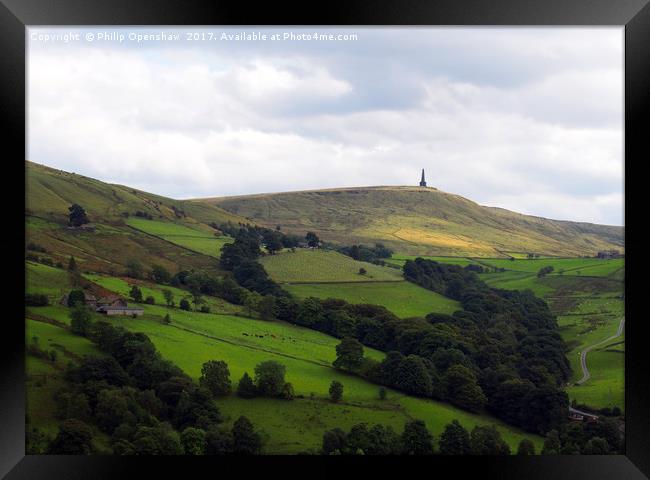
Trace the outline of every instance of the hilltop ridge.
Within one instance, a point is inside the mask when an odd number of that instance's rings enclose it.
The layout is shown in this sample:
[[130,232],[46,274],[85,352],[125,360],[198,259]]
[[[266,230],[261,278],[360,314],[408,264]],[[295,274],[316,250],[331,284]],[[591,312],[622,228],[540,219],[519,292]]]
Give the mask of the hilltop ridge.
[[566,256],[591,256],[604,249],[623,249],[624,227],[549,219],[518,213],[496,207],[483,206],[459,195],[442,191],[431,187],[407,186],[369,186],[340,188],[194,199],[188,202],[217,206],[229,212],[270,227],[280,225],[283,230],[296,233],[312,230],[325,240],[345,243],[360,242],[365,243],[382,242],[400,251],[415,254],[444,255],[506,256],[510,252],[530,252],[543,255]]

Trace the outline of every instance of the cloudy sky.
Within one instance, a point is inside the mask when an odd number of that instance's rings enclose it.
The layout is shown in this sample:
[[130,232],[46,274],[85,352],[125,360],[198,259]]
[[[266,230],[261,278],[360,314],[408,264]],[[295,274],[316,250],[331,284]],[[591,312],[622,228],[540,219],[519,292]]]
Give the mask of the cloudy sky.
[[[623,224],[623,30],[619,28],[495,28],[307,29],[136,29],[28,29],[28,160],[175,198],[187,198],[349,186],[418,184],[421,168],[426,168],[428,185],[489,205],[545,217],[619,225]],[[283,39],[288,32],[357,35],[349,40]],[[267,34],[266,40],[243,40],[225,37],[246,32]],[[139,39],[135,34],[179,34],[179,39]]]

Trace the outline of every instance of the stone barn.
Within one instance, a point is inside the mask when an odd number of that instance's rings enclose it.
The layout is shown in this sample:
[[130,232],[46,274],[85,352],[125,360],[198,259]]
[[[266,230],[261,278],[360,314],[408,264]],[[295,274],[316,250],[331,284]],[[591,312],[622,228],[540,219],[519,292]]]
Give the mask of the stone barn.
[[120,315],[121,316],[130,316],[135,317],[143,315],[145,309],[138,307],[116,306],[108,306],[104,305],[106,306],[101,306],[95,310],[99,313],[104,314],[110,316]]

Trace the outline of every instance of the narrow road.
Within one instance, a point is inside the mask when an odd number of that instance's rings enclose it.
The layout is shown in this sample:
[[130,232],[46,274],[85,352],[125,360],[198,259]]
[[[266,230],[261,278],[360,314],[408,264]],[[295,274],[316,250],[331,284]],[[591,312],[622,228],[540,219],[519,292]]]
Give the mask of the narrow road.
[[575,383],[580,385],[589,380],[590,374],[587,368],[586,361],[587,353],[588,353],[595,348],[601,345],[621,336],[624,326],[625,319],[626,318],[622,317],[617,330],[616,334],[602,341],[588,347],[581,351],[580,356],[581,366],[583,374],[583,377]]

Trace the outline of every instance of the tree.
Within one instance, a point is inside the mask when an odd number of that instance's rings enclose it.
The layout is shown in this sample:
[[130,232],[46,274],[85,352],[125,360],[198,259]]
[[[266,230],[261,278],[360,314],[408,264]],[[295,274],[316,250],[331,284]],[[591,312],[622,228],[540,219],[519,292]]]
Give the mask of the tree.
[[334,428],[334,429],[326,431],[323,436],[322,446],[322,450],[324,454],[328,455],[333,453],[336,451],[341,452],[345,449],[346,445],[346,433],[342,429],[338,428]]
[[279,251],[283,248],[283,244],[282,239],[283,235],[277,231],[267,230],[263,236],[262,242],[263,241],[268,252],[272,255]]
[[184,299],[181,299],[179,304],[179,308],[186,311],[189,311],[191,307],[190,308],[190,304],[187,299],[183,298]]
[[333,381],[332,381],[329,388],[329,392],[330,398],[333,402],[337,403],[338,402],[342,399],[343,393],[343,385],[339,382],[335,380]]
[[73,256],[70,256],[68,263],[68,271],[72,272],[76,272],[78,271],[78,267],[76,261]]
[[126,276],[137,279],[142,279],[144,269],[141,263],[136,259],[129,259],[126,265]]
[[286,370],[286,366],[274,361],[271,360],[262,362],[255,367],[255,384],[259,394],[272,397],[277,397],[281,396],[285,382],[284,378]]
[[255,292],[248,292],[244,300],[244,305],[247,309],[248,316],[251,317],[253,316],[253,311],[257,310],[262,297],[259,293]]
[[228,395],[231,391],[231,385],[229,368],[225,361],[221,361],[212,360],[203,364],[201,371],[201,376],[198,381],[200,385],[207,388],[214,396],[221,396]]
[[148,295],[144,301],[145,305],[146,304],[154,305],[155,303],[155,299],[153,296],[149,295],[149,297]]
[[151,278],[157,283],[165,284],[169,283],[171,279],[171,275],[169,271],[160,265],[154,265],[152,268]]
[[507,443],[502,439],[500,433],[493,424],[489,426],[477,426],[471,431],[470,442],[471,454],[476,455],[510,455],[510,449]]
[[361,267],[358,272],[361,275],[366,275],[367,271],[365,268]]
[[401,438],[391,427],[386,427],[378,424],[373,426],[368,430],[367,435],[368,441],[364,453],[367,455],[398,455],[402,453],[403,448]]
[[205,454],[207,444],[206,437],[206,433],[204,430],[197,428],[189,427],[181,432],[180,439],[185,455],[201,455]]
[[445,429],[440,437],[439,445],[440,453],[447,455],[470,455],[470,437],[469,433],[455,418],[451,423],[446,425]]
[[314,248],[318,248],[320,244],[320,240],[318,236],[313,232],[307,232],[305,239],[306,239],[308,246]]
[[143,426],[139,427],[134,435],[133,444],[137,455],[183,455],[183,450],[178,433],[168,424],[162,423],[153,427]]
[[594,437],[587,441],[582,451],[582,454],[589,455],[606,455],[610,453],[610,449],[608,443],[604,438],[598,437]]
[[67,307],[73,307],[78,304],[85,305],[85,295],[83,290],[73,290],[68,294],[67,301]]
[[134,302],[138,303],[142,303],[143,301],[143,296],[142,292],[138,286],[133,284],[130,290],[130,296],[133,300]]
[[550,430],[546,435],[546,436],[541,453],[543,455],[556,455],[560,454],[561,448],[561,444],[559,434],[557,430]]
[[85,336],[89,333],[91,325],[91,311],[82,303],[76,303],[70,312],[70,321],[71,319],[70,327],[72,332],[78,335]]
[[445,374],[444,380],[446,387],[446,395],[453,403],[463,408],[473,412],[479,411],[485,404],[487,400],[481,389],[473,372],[465,366],[457,364],[450,367]]
[[534,443],[530,440],[526,438],[525,438],[520,441],[520,442],[518,446],[517,455],[535,455],[535,448]]
[[90,420],[91,412],[87,396],[83,393],[63,391],[56,396],[55,398],[57,405],[57,416],[62,419],[75,418],[85,422]]
[[246,398],[254,398],[257,394],[257,389],[252,379],[246,371],[238,383],[237,393],[239,397]]
[[165,301],[168,307],[172,307],[174,304],[174,296],[172,291],[168,289],[163,289],[162,292],[165,299]]
[[379,388],[379,399],[381,400],[385,400],[387,395],[387,391],[385,387],[383,387],[383,386]]
[[432,392],[432,380],[428,370],[421,357],[413,355],[408,355],[400,364],[397,370],[397,381],[396,386],[401,390],[415,395],[429,397]]
[[425,423],[421,420],[414,420],[407,423],[404,428],[402,435],[403,453],[407,455],[428,455],[433,454],[434,450],[433,443],[433,437],[427,429]]
[[233,453],[233,437],[231,431],[215,427],[213,427],[206,432],[206,454],[211,455],[228,455]]
[[293,400],[295,397],[295,391],[293,386],[291,382],[286,382],[283,387],[281,392],[280,397],[281,398],[285,400]]
[[[25,453],[28,455],[34,455],[47,454],[50,447],[51,438],[50,438],[42,431],[35,427],[26,428],[26,440]],[[29,427],[29,425],[25,426]]]
[[105,432],[112,434],[116,428],[123,423],[134,423],[136,418],[130,410],[128,405],[133,401],[123,389],[111,388],[113,389],[105,389],[100,391],[97,396],[97,401],[95,409],[95,415],[97,423]]
[[58,433],[50,447],[50,454],[78,455],[89,455],[92,451],[92,446],[91,442],[93,436],[91,428],[86,423],[74,418],[64,420],[60,425]]
[[343,369],[353,371],[362,365],[363,357],[363,346],[359,341],[351,337],[345,337],[336,347],[336,351],[337,357],[333,363],[333,366],[338,369]]
[[231,430],[233,441],[233,453],[241,455],[255,455],[260,453],[262,445],[261,438],[257,432],[255,432],[253,425],[245,416],[240,416],[235,422]]
[[171,324],[171,319],[169,314],[167,313],[163,319],[162,323],[167,325]]
[[265,320],[271,320],[275,318],[277,313],[275,296],[267,295],[260,299],[257,305],[257,309],[259,313],[261,318]]
[[74,227],[78,227],[89,222],[87,215],[85,211],[81,206],[77,204],[73,204],[68,208],[69,212],[69,225]]

